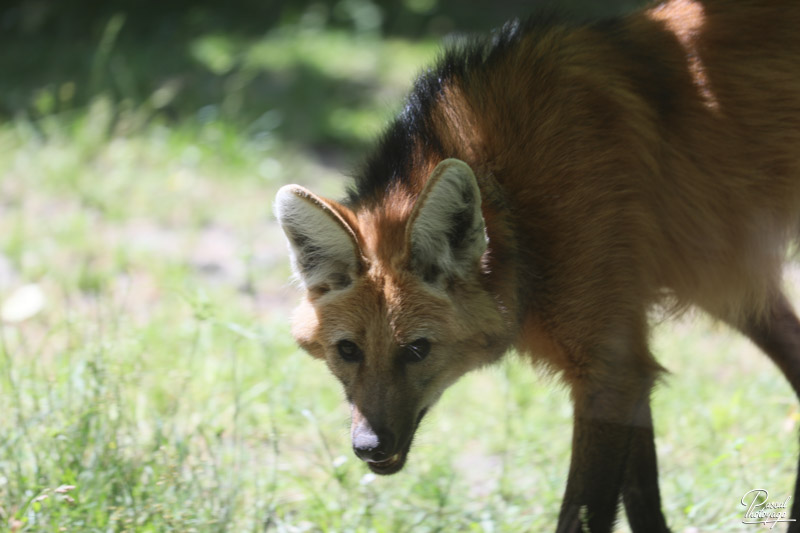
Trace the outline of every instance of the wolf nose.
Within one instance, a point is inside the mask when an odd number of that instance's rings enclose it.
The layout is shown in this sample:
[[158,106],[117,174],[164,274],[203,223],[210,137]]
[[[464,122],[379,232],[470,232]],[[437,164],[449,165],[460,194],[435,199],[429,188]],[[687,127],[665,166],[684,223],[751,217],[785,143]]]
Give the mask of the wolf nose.
[[365,461],[379,462],[387,459],[393,454],[394,440],[394,435],[389,430],[373,431],[363,429],[354,435],[352,441],[354,453],[361,459]]

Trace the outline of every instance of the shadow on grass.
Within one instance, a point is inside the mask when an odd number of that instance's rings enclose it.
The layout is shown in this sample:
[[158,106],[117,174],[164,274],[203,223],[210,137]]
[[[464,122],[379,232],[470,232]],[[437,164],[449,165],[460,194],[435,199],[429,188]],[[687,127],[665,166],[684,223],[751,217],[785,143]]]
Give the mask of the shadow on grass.
[[[378,51],[386,38],[431,42],[450,31],[484,31],[515,15],[525,15],[545,2],[512,0],[484,1],[466,5],[450,0],[407,0],[403,2],[373,2],[369,0],[273,1],[242,0],[228,3],[183,0],[165,3],[129,3],[120,1],[82,0],[78,5],[52,0],[13,0],[0,10],[0,46],[6,51],[0,58],[0,119],[38,119],[53,115],[68,117],[81,114],[98,95],[140,113],[139,126],[155,121],[171,124],[188,121],[226,120],[256,137],[266,128],[286,145],[316,152],[353,154],[361,150],[391,110],[399,105],[399,92],[384,93],[387,82],[409,86],[412,79],[388,81],[392,73],[381,72],[381,65],[390,61]],[[601,2],[574,0],[558,5],[583,17],[606,15],[630,8],[636,0],[608,0]],[[424,65],[421,58],[414,71]]]

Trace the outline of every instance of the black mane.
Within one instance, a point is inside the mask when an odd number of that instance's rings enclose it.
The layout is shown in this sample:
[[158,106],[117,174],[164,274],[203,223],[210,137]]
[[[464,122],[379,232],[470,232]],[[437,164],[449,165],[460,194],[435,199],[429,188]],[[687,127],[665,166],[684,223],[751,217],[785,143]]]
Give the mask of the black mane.
[[348,191],[347,204],[352,206],[378,201],[393,184],[404,179],[412,170],[415,145],[421,146],[426,156],[438,156],[443,159],[453,154],[446,154],[441,142],[437,136],[431,116],[431,111],[448,83],[465,81],[472,75],[496,62],[506,54],[532,26],[541,26],[541,21],[534,23],[532,19],[523,25],[513,19],[488,36],[469,38],[446,48],[433,67],[425,71],[417,78],[402,110],[380,137],[376,147],[356,176],[354,184]]

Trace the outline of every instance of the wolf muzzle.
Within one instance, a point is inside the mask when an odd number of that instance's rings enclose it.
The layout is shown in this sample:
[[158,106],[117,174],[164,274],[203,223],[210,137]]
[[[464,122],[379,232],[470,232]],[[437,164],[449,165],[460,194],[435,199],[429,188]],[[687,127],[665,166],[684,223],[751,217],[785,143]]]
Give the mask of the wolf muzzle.
[[364,417],[352,428],[352,444],[354,452],[360,459],[370,462],[378,462],[386,460],[393,455],[396,440],[394,434],[389,430],[385,428],[374,430]]

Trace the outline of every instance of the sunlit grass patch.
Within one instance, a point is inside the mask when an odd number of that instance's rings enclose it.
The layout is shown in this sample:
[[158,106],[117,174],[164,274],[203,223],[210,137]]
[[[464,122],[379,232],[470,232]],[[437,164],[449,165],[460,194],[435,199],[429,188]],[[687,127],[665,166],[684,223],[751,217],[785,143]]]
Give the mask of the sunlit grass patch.
[[[436,45],[322,28],[295,33],[285,30],[254,36],[201,35],[182,43],[186,47],[167,51],[150,42],[133,48],[116,41],[105,48],[104,69],[92,79],[74,77],[36,87],[0,129],[0,531],[350,531],[361,532],[444,531],[548,531],[554,529],[567,472],[571,437],[571,408],[564,388],[514,356],[496,367],[470,375],[451,389],[422,424],[405,471],[388,478],[375,477],[350,452],[348,412],[338,385],[323,364],[300,352],[289,335],[289,314],[298,293],[291,288],[284,239],[270,215],[277,187],[293,181],[335,198],[346,186],[340,172],[358,161],[360,148],[398,107],[412,76],[434,56]],[[735,530],[740,524],[742,493],[760,485],[783,497],[791,490],[795,466],[798,410],[791,391],[767,359],[728,330],[701,320],[659,326],[652,349],[670,372],[653,396],[665,512],[675,531]]]

